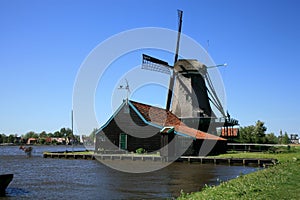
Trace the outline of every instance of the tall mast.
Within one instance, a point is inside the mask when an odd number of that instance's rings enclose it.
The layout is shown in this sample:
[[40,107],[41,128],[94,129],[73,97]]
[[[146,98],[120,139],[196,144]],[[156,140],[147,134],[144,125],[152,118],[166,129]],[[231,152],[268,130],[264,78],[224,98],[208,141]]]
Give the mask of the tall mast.
[[71,124],[72,138],[72,152],[74,152],[74,142],[75,140],[73,130],[74,126],[73,128],[73,108],[71,111]]
[[[178,11],[179,22],[178,31],[177,40],[175,56],[174,61],[174,66],[178,59],[179,48],[181,32],[182,24],[182,19],[183,11],[179,10]],[[172,97],[172,92],[174,85],[175,74],[174,71],[173,72],[170,79],[169,88],[167,99],[166,110],[170,110]]]

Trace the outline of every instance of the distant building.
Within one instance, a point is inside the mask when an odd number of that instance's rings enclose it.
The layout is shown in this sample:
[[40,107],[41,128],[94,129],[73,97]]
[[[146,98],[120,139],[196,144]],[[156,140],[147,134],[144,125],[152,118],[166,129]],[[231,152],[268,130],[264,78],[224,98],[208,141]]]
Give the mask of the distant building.
[[27,144],[30,144],[28,145],[33,144],[37,144],[38,143],[38,139],[36,138],[30,138],[27,140]]
[[299,144],[299,141],[298,134],[290,134],[290,142],[293,144]]
[[52,142],[52,138],[50,137],[46,137],[45,140],[46,143],[51,143]]
[[227,127],[223,127],[221,128],[221,132],[220,136],[226,138],[238,137],[239,132],[239,128]]
[[51,142],[56,141],[57,143],[64,144],[66,143],[66,139],[64,138],[58,138],[52,137],[51,140]]

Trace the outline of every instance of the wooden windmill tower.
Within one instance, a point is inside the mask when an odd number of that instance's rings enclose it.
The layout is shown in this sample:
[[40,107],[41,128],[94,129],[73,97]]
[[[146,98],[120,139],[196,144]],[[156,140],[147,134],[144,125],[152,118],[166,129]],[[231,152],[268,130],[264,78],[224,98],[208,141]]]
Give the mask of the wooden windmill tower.
[[[207,69],[213,67],[208,67],[194,59],[178,59],[179,47],[182,23],[182,16],[183,12],[179,10],[178,12],[179,20],[179,24],[176,49],[174,61],[174,65],[172,67],[166,62],[156,58],[143,54],[143,63],[142,68],[163,73],[170,74],[170,80],[166,106],[166,110],[170,111],[178,117],[187,125],[196,129],[207,132],[212,121],[214,128],[209,130],[210,132],[214,133],[217,127],[222,127],[225,123],[225,126],[233,126],[238,124],[237,120],[234,120],[234,124],[228,122],[232,121],[229,116],[229,114],[225,114],[224,109],[218,97],[208,73]],[[211,103],[221,114],[223,119],[221,123],[216,122],[216,116],[211,107]],[[212,66],[217,67],[222,65]]]

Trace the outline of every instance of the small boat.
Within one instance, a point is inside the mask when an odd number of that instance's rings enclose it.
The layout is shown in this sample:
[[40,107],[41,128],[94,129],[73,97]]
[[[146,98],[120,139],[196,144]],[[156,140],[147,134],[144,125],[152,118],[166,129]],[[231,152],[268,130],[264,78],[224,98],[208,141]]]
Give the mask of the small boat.
[[5,191],[8,185],[9,185],[13,178],[13,174],[2,174],[4,175],[0,175],[0,196],[5,196]]

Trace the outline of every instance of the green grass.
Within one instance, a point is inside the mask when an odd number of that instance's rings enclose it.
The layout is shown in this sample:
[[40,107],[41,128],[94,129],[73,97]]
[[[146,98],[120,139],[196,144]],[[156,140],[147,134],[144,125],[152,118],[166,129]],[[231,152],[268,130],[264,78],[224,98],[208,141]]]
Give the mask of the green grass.
[[[77,155],[92,155],[95,153],[92,151],[75,151],[77,152],[67,151],[69,152],[64,152],[61,154],[67,154],[67,155],[71,154],[70,155],[76,154]],[[57,152],[42,152],[45,153],[51,153],[55,154]],[[61,153],[59,153],[60,155]]]
[[223,158],[257,158],[255,159],[261,158],[265,158],[276,159],[280,162],[285,162],[290,160],[294,158],[296,158],[300,159],[300,147],[298,146],[291,146],[289,150],[286,148],[280,148],[276,150],[281,150],[279,151],[275,151],[275,153],[265,152],[232,152],[216,156],[212,156],[210,157]]
[[274,158],[279,160],[279,164],[269,168],[257,171],[253,173],[241,176],[228,182],[224,182],[217,186],[206,186],[202,191],[189,194],[182,193],[178,199],[206,199],[204,200],[213,199],[300,199],[300,150],[293,146],[290,151],[286,151],[282,153],[236,153],[224,154],[216,157],[249,158]]
[[71,154],[84,155],[92,155],[95,153],[92,151],[88,151],[76,152],[72,152],[68,151],[70,152],[65,152],[65,154]]

